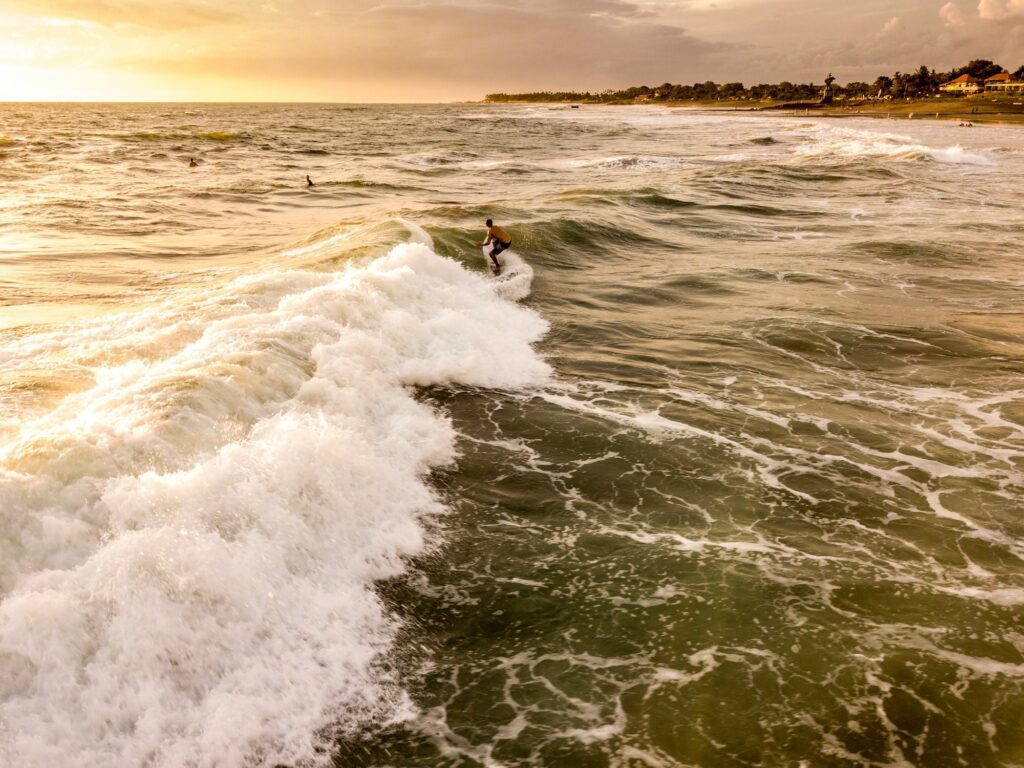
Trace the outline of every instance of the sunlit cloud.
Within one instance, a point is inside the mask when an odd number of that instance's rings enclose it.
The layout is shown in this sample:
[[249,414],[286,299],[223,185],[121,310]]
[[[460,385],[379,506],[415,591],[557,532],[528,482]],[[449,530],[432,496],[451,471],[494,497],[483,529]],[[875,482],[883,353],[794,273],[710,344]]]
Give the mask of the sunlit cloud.
[[177,2],[172,0],[50,0],[5,0],[4,5],[10,9],[35,16],[83,21],[105,26],[132,25],[162,29],[178,29],[200,26],[213,22],[221,22],[240,18],[245,10],[245,4],[238,2]]
[[1017,15],[1024,15],[1024,0],[980,0],[978,7],[978,14],[982,19],[999,20],[1008,18]]
[[952,2],[948,2],[939,9],[939,15],[946,27],[957,28],[963,26],[966,20],[964,14],[958,6]]
[[890,0],[855,0],[840,4],[816,0],[450,0],[256,0],[0,0],[0,99],[432,101],[481,98],[486,92],[549,89],[601,89],[660,82],[819,80],[831,69],[844,81],[924,64],[942,69],[968,57],[1005,58],[1013,68],[1023,63],[1024,22],[1019,11],[1024,0],[982,0],[974,8],[954,1],[911,0],[895,10]]

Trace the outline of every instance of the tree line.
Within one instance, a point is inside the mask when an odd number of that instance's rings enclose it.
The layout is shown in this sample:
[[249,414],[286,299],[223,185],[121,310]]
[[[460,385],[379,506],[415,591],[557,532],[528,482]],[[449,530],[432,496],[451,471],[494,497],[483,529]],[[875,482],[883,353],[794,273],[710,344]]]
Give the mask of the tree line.
[[[746,87],[741,82],[719,83],[707,81],[691,85],[666,83],[656,87],[642,86],[599,92],[550,91],[514,94],[496,93],[487,95],[486,100],[490,102],[595,102],[604,103],[643,100],[682,101],[736,100],[811,101],[821,97],[822,85],[810,83],[802,84],[785,81],[775,84],[760,84]],[[1008,72],[1013,80],[1024,80],[1024,64],[1011,73],[1001,66],[987,59],[977,59],[947,72],[938,72],[923,65],[911,73],[896,72],[891,76],[881,75],[871,83],[854,81],[842,86],[834,85],[835,96],[849,99],[864,98],[909,98],[927,96],[939,93],[939,86],[964,74],[983,80],[996,74]]]

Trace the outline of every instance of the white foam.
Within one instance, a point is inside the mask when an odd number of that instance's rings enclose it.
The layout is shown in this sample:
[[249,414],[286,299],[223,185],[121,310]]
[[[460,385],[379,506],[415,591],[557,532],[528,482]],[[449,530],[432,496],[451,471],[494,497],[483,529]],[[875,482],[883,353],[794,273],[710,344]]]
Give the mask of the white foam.
[[678,158],[643,155],[614,155],[597,157],[579,158],[564,161],[564,166],[574,168],[628,169],[645,170],[678,166],[682,162]]
[[939,585],[932,585],[932,588],[943,593],[958,596],[966,599],[987,601],[999,606],[1012,607],[1024,605],[1024,589],[1016,588],[1008,588],[986,589],[965,586],[951,587],[946,587]]
[[959,145],[936,148],[919,143],[910,137],[871,131],[819,125],[810,132],[811,142],[797,148],[794,153],[801,158],[867,158],[901,160],[930,160],[943,163],[977,165],[992,165],[993,161],[986,155],[965,150]]
[[[422,232],[384,257],[334,273],[279,271],[236,280],[207,298],[180,296],[166,305],[51,334],[40,343],[50,348],[91,345],[95,384],[24,427],[0,452],[0,588],[0,764],[24,766],[206,766],[328,763],[329,730],[404,715],[405,696],[372,666],[396,629],[372,590],[375,581],[401,572],[404,557],[424,548],[420,519],[441,509],[423,478],[429,468],[454,460],[451,423],[411,396],[412,385],[530,386],[545,381],[549,369],[530,347],[548,328],[538,314],[497,297],[490,280],[432,252]],[[103,368],[101,351],[116,348],[111,368]],[[35,342],[22,338],[15,358]],[[149,339],[166,339],[162,355]]]
[[495,278],[492,283],[495,292],[504,299],[516,301],[526,298],[531,291],[534,272],[531,266],[527,263],[513,251],[506,251],[499,256],[502,267],[500,275]]

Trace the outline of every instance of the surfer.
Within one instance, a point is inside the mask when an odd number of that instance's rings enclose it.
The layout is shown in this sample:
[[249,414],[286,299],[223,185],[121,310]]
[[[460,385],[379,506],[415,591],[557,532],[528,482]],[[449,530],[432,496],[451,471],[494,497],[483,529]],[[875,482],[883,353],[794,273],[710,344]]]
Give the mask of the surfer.
[[493,220],[489,219],[486,221],[487,231],[487,238],[480,246],[485,247],[493,243],[493,247],[489,255],[493,263],[492,270],[495,275],[499,274],[501,267],[496,257],[504,251],[509,250],[511,246],[511,236],[500,226],[494,225]]
[[190,157],[190,160],[189,167],[192,168],[198,167],[198,163],[196,161],[194,157]]
[[314,187],[315,185],[308,174],[306,176],[307,187]]

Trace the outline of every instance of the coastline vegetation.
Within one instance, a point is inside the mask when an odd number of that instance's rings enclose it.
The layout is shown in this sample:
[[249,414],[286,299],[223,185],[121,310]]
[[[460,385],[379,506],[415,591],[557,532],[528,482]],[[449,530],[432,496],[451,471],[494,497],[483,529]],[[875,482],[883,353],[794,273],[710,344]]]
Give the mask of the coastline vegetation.
[[[822,85],[811,83],[794,83],[787,81],[774,84],[760,84],[747,87],[741,82],[717,83],[710,81],[690,85],[667,83],[653,87],[644,85],[618,90],[611,89],[600,92],[550,91],[512,94],[496,93],[486,95],[486,101],[492,103],[515,102],[567,102],[612,104],[635,102],[727,102],[746,101],[769,102],[817,102],[822,94]],[[835,101],[914,99],[947,95],[939,90],[939,86],[964,74],[983,80],[998,73],[1007,72],[1013,80],[1024,80],[1024,64],[1012,72],[987,59],[977,59],[947,72],[939,72],[924,65],[910,73],[895,72],[892,76],[882,75],[870,83],[855,81],[842,86],[836,84],[833,88]],[[949,98],[960,98],[951,93]]]

